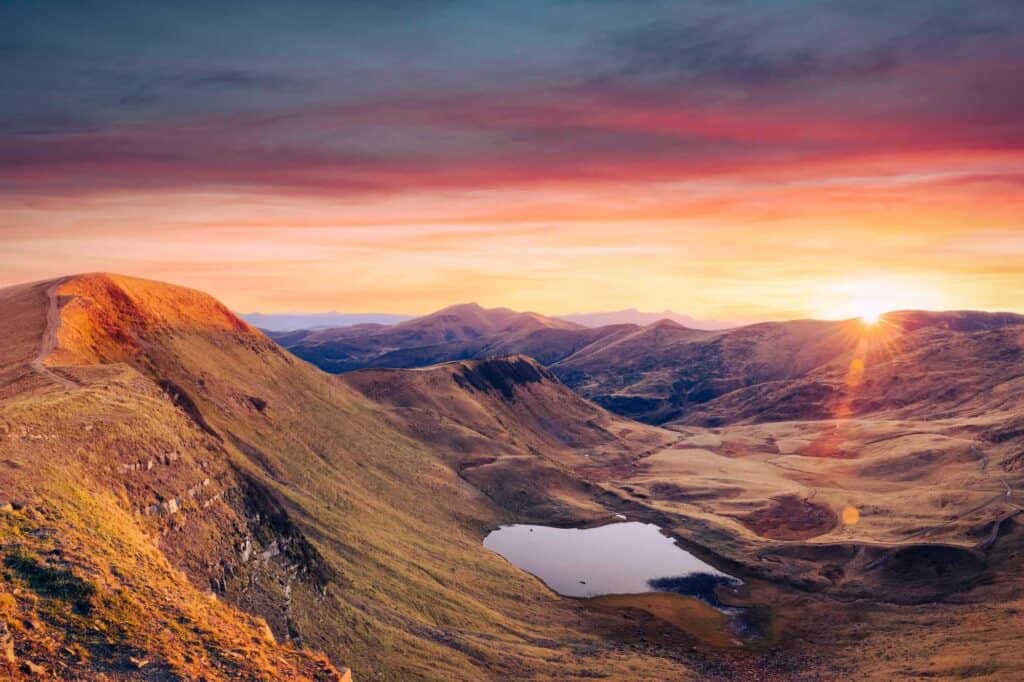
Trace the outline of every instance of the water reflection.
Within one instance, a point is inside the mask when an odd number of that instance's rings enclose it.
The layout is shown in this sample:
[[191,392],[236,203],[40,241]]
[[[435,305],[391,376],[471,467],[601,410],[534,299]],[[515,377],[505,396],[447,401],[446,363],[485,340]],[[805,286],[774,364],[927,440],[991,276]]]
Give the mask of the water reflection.
[[742,583],[738,579],[724,574],[696,573],[684,576],[663,577],[647,581],[652,591],[669,592],[698,598],[712,606],[721,610],[727,609],[718,598],[717,591],[718,586],[736,586]]
[[529,525],[505,526],[489,534],[484,541],[485,546],[503,556],[512,563],[538,577],[559,594],[574,597],[590,597],[612,594],[635,594],[656,591],[673,592],[697,597],[716,607],[721,606],[714,591],[719,584],[739,584],[739,580],[714,568],[677,545],[674,539],[667,537],[654,524],[627,522],[585,529],[566,529]]

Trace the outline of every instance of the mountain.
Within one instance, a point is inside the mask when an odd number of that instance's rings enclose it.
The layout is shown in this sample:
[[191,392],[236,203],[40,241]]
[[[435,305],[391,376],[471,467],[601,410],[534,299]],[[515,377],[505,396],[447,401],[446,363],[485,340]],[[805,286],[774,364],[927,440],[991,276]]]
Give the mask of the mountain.
[[666,323],[647,327],[612,343],[599,344],[554,363],[551,370],[584,396],[622,414],[651,423],[672,422],[713,426],[732,423],[814,419],[882,413],[895,416],[954,415],[980,409],[977,395],[1006,390],[1021,357],[1020,338],[1024,331],[1024,315],[972,312],[939,313],[906,311],[887,314],[876,326],[866,326],[859,320],[832,322],[808,320],[759,324],[718,332],[695,332]]
[[[44,667],[59,678],[93,677],[102,671],[117,678],[338,679],[342,664],[356,670],[356,679],[471,679],[531,675],[556,677],[594,666],[626,676],[637,669],[668,678],[685,674],[680,664],[602,647],[572,606],[480,545],[484,532],[516,514],[495,502],[511,497],[498,486],[482,492],[460,477],[445,449],[412,437],[416,429],[345,383],[297,360],[213,299],[190,289],[98,273],[0,290],[0,537],[4,538],[0,620],[14,618],[0,633],[17,673]],[[464,372],[448,394],[472,391],[480,412],[510,396],[556,395],[528,411],[530,422],[506,424],[517,440],[475,424],[474,446],[507,457],[531,457],[540,478],[561,470],[526,449],[543,444],[555,458],[570,458],[577,444],[607,448],[613,457],[649,447],[650,437],[617,436],[603,427],[616,419],[571,394],[531,361],[516,360],[507,382],[486,363]],[[581,518],[608,517],[577,485]],[[586,415],[593,425],[564,424],[559,413],[568,397],[577,404],[567,415]],[[586,662],[571,661],[577,644],[593,649]],[[560,506],[539,499],[535,509]]]
[[640,427],[581,399],[538,363],[524,356],[508,356],[483,360],[457,361],[419,370],[365,370],[344,374],[343,382],[394,413],[393,426],[419,440],[429,441],[461,476],[507,509],[514,510],[521,519],[547,523],[565,523],[585,517],[596,521],[608,515],[592,498],[599,491],[572,472],[574,466],[631,461],[637,453],[669,443],[674,437],[669,432]]
[[[209,296],[189,289],[108,274],[92,274],[1,289],[0,298],[0,671],[12,679],[345,679],[351,667],[354,679],[794,679],[1021,678],[1024,640],[1024,523],[1024,425],[1020,371],[1024,329],[1012,315],[898,313],[877,328],[808,321],[709,333],[667,323],[588,330],[477,309],[457,310],[407,333],[472,340],[461,321],[541,337],[612,375],[611,363],[643,351],[704,358],[718,381],[750,377],[752,382],[699,404],[715,427],[673,421],[669,429],[639,423],[607,411],[564,386],[554,369],[522,355],[460,360],[418,369],[366,369],[337,377],[300,361]],[[483,537],[499,525],[523,521],[579,528],[611,522],[619,515],[657,525],[677,542],[745,583],[711,592],[730,612],[670,592],[567,600],[482,546]],[[848,410],[789,419],[779,406],[818,402],[786,398],[788,387],[831,381],[841,372],[846,385],[893,402],[862,410],[852,389],[835,406]],[[575,351],[565,335],[596,334]]]
[[[256,312],[239,314],[241,318],[260,329],[271,332],[287,332],[299,330],[318,330],[366,325],[389,326],[415,319],[415,316],[383,313],[340,313],[332,311],[324,313],[279,313],[267,314]],[[740,326],[735,323],[712,320],[702,320],[668,310],[660,312],[641,312],[634,308],[611,312],[581,313],[545,319],[563,320],[579,326],[593,328],[605,326],[628,324],[643,326],[667,319],[694,329],[716,330]],[[446,309],[456,311],[476,306],[475,304],[466,304]]]
[[256,328],[278,332],[296,330],[305,330],[368,324],[391,325],[410,319],[413,316],[381,313],[340,313],[332,311],[324,313],[285,313],[267,314],[255,312],[238,315]]
[[692,329],[711,330],[724,329],[741,326],[737,323],[714,320],[703,320],[669,310],[665,310],[661,312],[643,312],[633,308],[615,311],[588,313],[580,313],[558,316],[562,319],[587,327],[600,327],[604,326],[628,324],[644,326],[664,320],[668,320]]
[[[715,425],[740,422],[824,418],[841,412],[852,415],[881,411],[897,411],[935,390],[948,397],[929,402],[929,409],[954,409],[967,390],[990,390],[1006,377],[1024,317],[1010,313],[899,311],[887,314],[877,326],[867,326],[859,320],[834,321],[804,320],[764,323],[723,330],[697,330],[665,319],[645,326],[627,324],[588,328],[531,315],[461,306],[388,328],[362,327],[272,335],[287,349],[329,371],[340,372],[369,367],[420,367],[446,361],[517,354],[533,357],[584,397],[622,415],[651,424],[669,423]],[[850,364],[857,363],[866,374],[851,396]],[[921,371],[920,362],[929,362],[929,371]]]
[[572,323],[528,312],[524,313],[502,308],[486,309],[474,303],[451,306],[428,315],[387,327],[361,326],[269,334],[273,338],[296,354],[330,372],[341,372],[368,367],[415,367],[453,360],[504,354],[504,351],[483,351],[493,340],[508,344],[542,330],[574,331],[583,329]]

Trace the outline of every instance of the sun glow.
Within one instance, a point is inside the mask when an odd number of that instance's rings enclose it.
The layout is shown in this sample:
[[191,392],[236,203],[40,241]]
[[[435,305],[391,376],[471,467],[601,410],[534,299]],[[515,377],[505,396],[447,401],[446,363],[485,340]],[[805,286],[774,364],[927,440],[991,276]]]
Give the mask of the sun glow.
[[854,297],[835,308],[832,315],[842,318],[858,318],[865,326],[872,326],[878,323],[884,314],[894,308],[891,301],[879,296],[865,296],[863,297]]
[[896,310],[922,309],[931,310],[943,309],[946,302],[939,288],[916,278],[890,277],[878,278],[867,276],[823,284],[819,290],[821,316],[827,319],[858,319],[866,326],[876,326],[886,313]]
[[869,326],[878,323],[882,315],[886,311],[873,306],[867,305],[863,307],[858,315],[862,323]]

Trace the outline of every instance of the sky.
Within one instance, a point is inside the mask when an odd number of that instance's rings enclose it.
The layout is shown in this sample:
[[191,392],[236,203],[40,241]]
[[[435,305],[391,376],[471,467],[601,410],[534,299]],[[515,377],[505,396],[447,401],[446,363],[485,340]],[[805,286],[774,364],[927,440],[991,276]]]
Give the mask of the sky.
[[465,300],[553,314],[626,308],[671,309],[698,317],[739,320],[853,316],[868,308],[1024,310],[1024,5],[1016,1],[728,0],[677,2],[633,0],[290,2],[48,2],[9,0],[0,4],[0,285],[101,269],[169,281],[208,291],[238,311],[369,311],[419,314]]

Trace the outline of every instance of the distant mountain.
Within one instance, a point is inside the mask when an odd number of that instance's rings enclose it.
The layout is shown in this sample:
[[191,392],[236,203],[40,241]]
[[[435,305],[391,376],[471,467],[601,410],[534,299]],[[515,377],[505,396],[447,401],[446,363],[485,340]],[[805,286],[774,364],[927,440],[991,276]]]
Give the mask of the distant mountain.
[[255,312],[238,315],[243,319],[257,328],[273,331],[287,331],[316,329],[334,327],[345,327],[360,324],[378,324],[389,325],[412,319],[413,316],[406,315],[379,313],[341,313],[332,311],[323,313],[303,313],[269,314]]
[[888,413],[897,418],[954,416],[984,411],[987,400],[1010,388],[1024,359],[1024,316],[1006,313],[901,311],[886,314],[878,325],[866,326],[859,320],[833,321],[805,320],[763,323],[717,332],[689,330],[665,321],[605,343],[598,343],[549,365],[554,374],[585,397],[613,411],[647,422],[660,424],[672,422],[710,426],[735,423],[819,419]]
[[630,309],[608,312],[581,313],[559,316],[562,319],[587,327],[597,327],[621,324],[632,324],[644,326],[666,319],[692,329],[717,330],[736,327],[741,323],[713,320],[701,320],[669,310],[665,310],[661,312],[643,312],[631,307]]
[[[238,314],[241,318],[260,329],[276,332],[350,327],[365,324],[392,325],[415,319],[413,315],[378,313],[343,313],[331,311],[322,313],[276,313],[268,314],[257,312]],[[546,319],[562,320],[580,326],[592,328],[611,325],[632,324],[643,326],[667,319],[693,329],[716,330],[737,327],[740,323],[726,321],[698,319],[669,310],[658,312],[644,312],[633,308],[618,311],[570,314]],[[449,311],[469,308],[478,304],[462,304],[443,309]],[[498,311],[514,312],[507,309],[492,309]]]
[[570,322],[529,312],[519,312],[504,308],[486,309],[474,303],[451,306],[428,315],[389,326],[369,325],[289,332],[270,332],[271,338],[301,357],[333,373],[371,367],[416,367],[442,362],[517,353],[521,341],[537,332],[582,332],[586,329]]
[[[1024,316],[1007,313],[902,311],[887,314],[879,325],[867,328],[860,320],[833,321],[803,320],[754,324],[725,330],[700,330],[666,319],[647,325],[617,324],[592,328],[561,319],[467,304],[388,327],[371,325],[270,335],[282,345],[325,370],[338,373],[363,368],[413,368],[449,361],[519,354],[534,358],[580,395],[622,415],[653,424],[674,422],[703,425],[801,419],[824,419],[836,414],[865,414],[923,404],[931,411],[967,409],[968,390],[987,391],[1006,378],[1007,359],[1020,358],[1019,340],[1024,332]],[[851,365],[861,363],[868,379],[851,395],[848,380]],[[924,359],[928,360],[928,373],[906,364]],[[965,376],[962,367],[976,365],[986,370]]]

